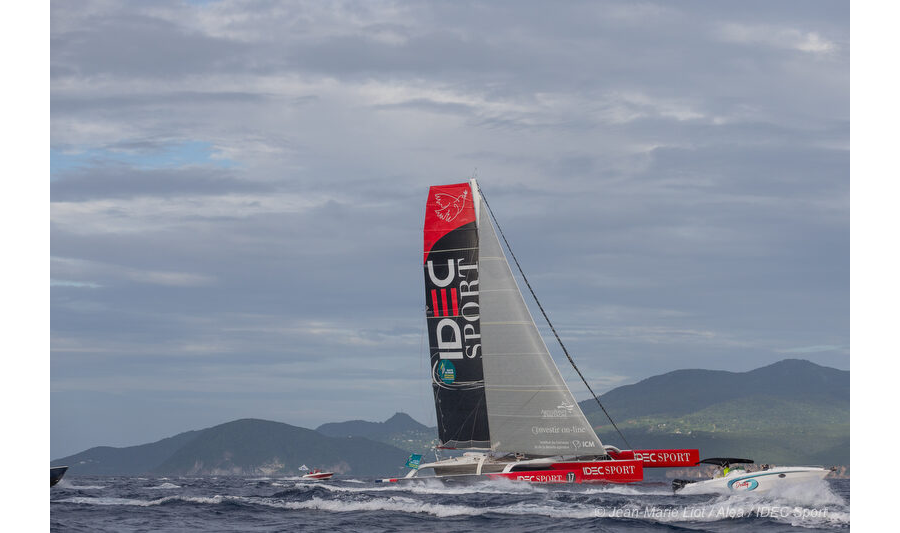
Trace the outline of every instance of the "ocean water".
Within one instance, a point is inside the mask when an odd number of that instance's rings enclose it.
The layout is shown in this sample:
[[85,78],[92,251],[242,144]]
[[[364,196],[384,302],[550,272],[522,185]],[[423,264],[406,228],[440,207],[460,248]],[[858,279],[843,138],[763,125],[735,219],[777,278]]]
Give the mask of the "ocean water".
[[520,532],[552,530],[583,531],[829,531],[850,529],[850,480],[832,479],[767,494],[698,495],[688,496],[673,495],[668,482],[647,482],[631,485],[534,485],[502,480],[461,484],[431,480],[382,485],[366,479],[338,478],[324,482],[306,482],[298,478],[188,477],[157,478],[143,477],[67,477],[50,490],[50,529],[59,532],[200,531],[440,531],[444,532],[481,530]]

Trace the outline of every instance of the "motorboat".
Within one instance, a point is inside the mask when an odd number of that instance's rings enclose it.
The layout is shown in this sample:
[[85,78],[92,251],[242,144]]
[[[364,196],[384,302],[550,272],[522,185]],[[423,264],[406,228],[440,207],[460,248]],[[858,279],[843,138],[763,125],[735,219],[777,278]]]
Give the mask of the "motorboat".
[[780,487],[804,484],[824,479],[831,470],[818,466],[789,466],[771,467],[764,465],[750,472],[744,465],[755,464],[752,459],[730,458],[710,458],[699,461],[697,465],[706,464],[715,465],[717,469],[713,478],[699,481],[695,480],[679,479],[674,480],[672,485],[674,493],[687,495],[692,494],[746,492],[762,493]]

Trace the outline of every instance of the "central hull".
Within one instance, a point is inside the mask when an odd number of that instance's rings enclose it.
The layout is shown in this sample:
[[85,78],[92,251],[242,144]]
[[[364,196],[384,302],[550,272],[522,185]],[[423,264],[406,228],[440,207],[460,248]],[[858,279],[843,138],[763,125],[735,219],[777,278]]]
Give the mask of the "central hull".
[[643,463],[638,460],[570,460],[526,461],[474,460],[470,457],[463,457],[422,465],[421,469],[430,468],[435,471],[435,476],[425,477],[388,478],[379,481],[384,482],[395,482],[428,479],[439,479],[459,481],[473,481],[489,479],[503,479],[533,483],[631,483],[643,481]]

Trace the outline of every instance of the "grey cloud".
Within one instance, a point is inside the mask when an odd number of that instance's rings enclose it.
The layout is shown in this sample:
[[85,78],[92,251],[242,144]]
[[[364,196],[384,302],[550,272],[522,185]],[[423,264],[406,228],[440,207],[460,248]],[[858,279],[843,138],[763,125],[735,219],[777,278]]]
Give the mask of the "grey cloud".
[[55,202],[81,202],[100,199],[126,199],[144,196],[170,197],[180,195],[214,195],[266,191],[272,191],[272,185],[244,180],[236,178],[233,172],[221,168],[211,167],[206,168],[199,166],[191,167],[152,169],[138,169],[125,164],[113,163],[101,160],[87,167],[69,171],[51,183],[51,200]]
[[[151,5],[53,2],[51,26],[51,147],[83,156],[55,175],[51,187],[51,402],[53,431],[73,438],[52,443],[57,456],[99,444],[134,444],[244,416],[268,417],[306,426],[348,418],[382,419],[400,407],[415,405],[428,422],[430,391],[422,369],[421,227],[428,185],[464,181],[476,167],[488,200],[552,319],[586,375],[605,387],[688,366],[743,371],[784,358],[784,350],[836,346],[836,350],[804,352],[812,361],[845,368],[849,365],[849,27],[845,2],[694,3],[571,2],[550,11],[543,2],[359,3],[222,2],[203,7],[172,2]],[[836,46],[827,54],[721,37],[726,26],[773,29],[789,37],[814,33]],[[233,164],[153,165],[153,158],[183,140],[206,144]],[[329,396],[310,392],[322,372],[337,374]],[[119,393],[136,375],[143,381],[139,392]],[[270,374],[279,390],[254,390]],[[215,393],[215,384],[245,393]],[[585,394],[570,378],[576,397]]]
[[248,47],[238,42],[207,36],[159,18],[123,12],[82,19],[78,27],[51,35],[51,77],[104,75],[150,77],[175,75],[182,76],[218,71],[244,64],[247,58]]

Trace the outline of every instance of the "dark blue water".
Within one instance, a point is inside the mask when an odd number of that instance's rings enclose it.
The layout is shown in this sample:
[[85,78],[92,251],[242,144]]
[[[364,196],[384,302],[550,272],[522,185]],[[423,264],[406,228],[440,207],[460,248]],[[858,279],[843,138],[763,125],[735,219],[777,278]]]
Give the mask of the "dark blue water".
[[489,529],[496,532],[560,530],[627,531],[824,531],[849,529],[849,479],[829,480],[766,495],[750,494],[674,496],[666,482],[626,485],[534,485],[502,481],[487,481],[463,485],[433,481],[380,485],[367,480],[337,479],[326,482],[304,482],[294,478],[212,478],[68,477],[50,491],[51,531],[216,531],[418,531],[439,529],[443,532]]

